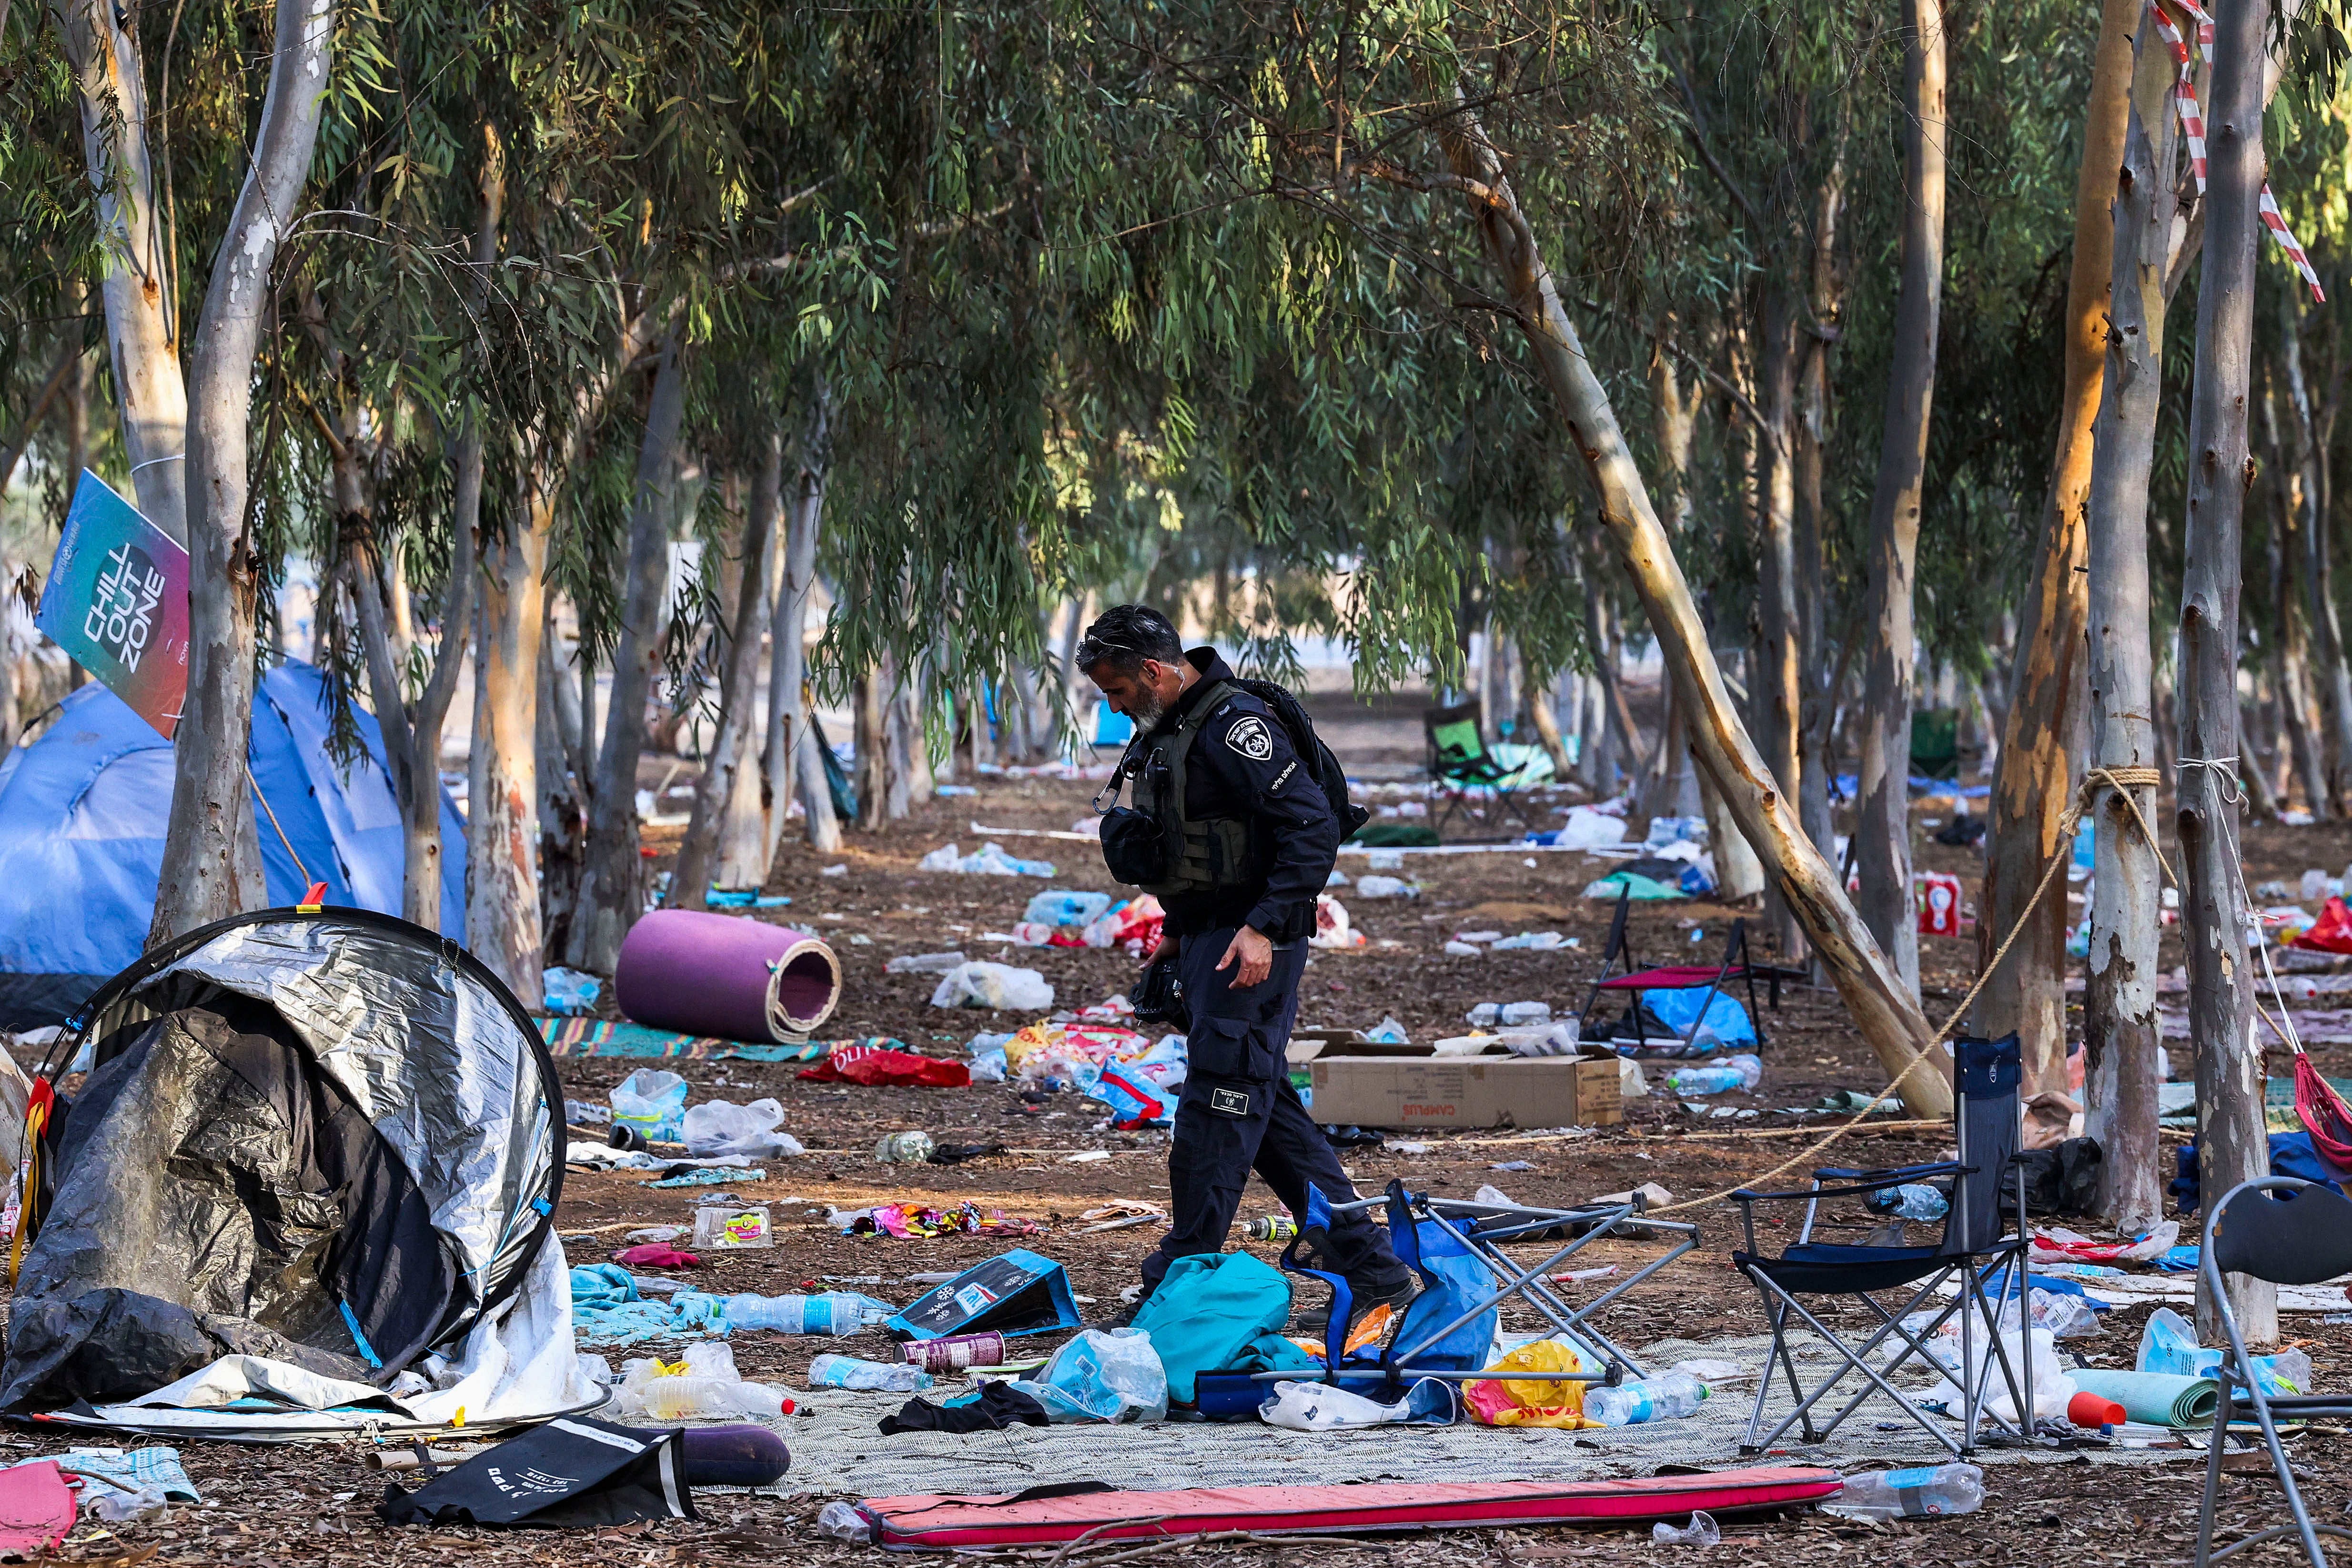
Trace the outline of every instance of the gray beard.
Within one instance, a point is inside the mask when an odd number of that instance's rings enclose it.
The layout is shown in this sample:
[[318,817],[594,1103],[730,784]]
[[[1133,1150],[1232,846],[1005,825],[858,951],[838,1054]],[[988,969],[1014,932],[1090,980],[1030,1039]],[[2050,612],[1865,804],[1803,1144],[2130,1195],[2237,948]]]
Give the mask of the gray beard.
[[1140,731],[1148,731],[1157,727],[1166,712],[1167,705],[1154,692],[1146,692],[1141,696],[1136,708],[1129,715]]

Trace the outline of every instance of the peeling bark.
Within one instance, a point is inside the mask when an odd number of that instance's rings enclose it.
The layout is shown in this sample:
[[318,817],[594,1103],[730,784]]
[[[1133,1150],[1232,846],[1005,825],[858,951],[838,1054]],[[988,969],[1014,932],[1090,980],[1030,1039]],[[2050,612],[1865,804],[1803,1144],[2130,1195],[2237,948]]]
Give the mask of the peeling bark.
[[1908,773],[1916,652],[1913,619],[1914,573],[1938,339],[1945,199],[1945,107],[1946,39],[1940,0],[1906,0],[1904,48],[1906,108],[1904,123],[1906,204],[1901,236],[1900,281],[1882,448],[1872,505],[1866,616],[1872,639],[1865,682],[1857,846],[1862,915],[1908,990],[1918,992],[1918,942],[1911,876]]
[[253,366],[272,291],[270,267],[300,206],[317,136],[332,30],[332,0],[278,0],[270,77],[247,174],[215,258],[191,356],[185,534],[190,552],[190,638],[187,696],[173,749],[174,784],[150,942],[159,942],[261,903],[265,895],[247,761],[251,720],[258,562],[249,536],[248,436]]
[[752,742],[752,718],[763,604],[761,590],[768,576],[781,452],[771,452],[776,468],[768,470],[748,506],[740,555],[735,612],[720,653],[719,712],[686,835],[679,850],[667,903],[668,908],[704,909],[712,868],[719,859],[719,838],[724,818],[742,780],[756,780],[758,754]]
[[840,832],[822,756],[810,728],[803,635],[810,598],[815,578],[815,561],[830,457],[830,391],[820,379],[814,391],[791,487],[782,571],[772,625],[772,687],[765,753],[771,801],[766,837],[771,866],[782,838],[789,808],[795,793],[803,802],[807,841],[820,852],[832,853],[840,847]]
[[642,910],[644,898],[635,795],[637,767],[647,741],[646,705],[667,638],[663,616],[668,588],[668,553],[684,387],[681,351],[674,334],[661,343],[635,478],[620,638],[614,653],[609,706],[593,783],[587,855],[567,953],[572,967],[597,973],[611,973],[625,933]]
[[[2110,224],[2111,319],[2087,508],[2090,681],[2094,761],[2108,768],[2158,767],[2163,757],[2156,725],[2147,510],[2161,385],[2167,255],[2176,210],[2177,122],[2172,107],[2173,62],[2153,26],[2141,26],[2129,89],[2128,124]],[[2101,1213],[2133,1234],[2161,1217],[2164,1184],[2158,1126],[2159,1022],[2157,1008],[2160,901],[2158,848],[2140,834],[2126,799],[2110,788],[2100,795],[2093,817],[2096,856],[2084,1010],[2086,1131],[2103,1148]],[[2156,786],[2130,790],[2130,800],[2152,828],[2158,821]]]
[[[2240,1182],[2268,1173],[2263,1057],[2255,1042],[2236,804],[2225,760],[2240,752],[2236,684],[2243,506],[2252,475],[2248,428],[2258,194],[2263,177],[2262,74],[2267,7],[2240,5],[2218,14],[2208,130],[2209,177],[2189,448],[2190,458],[2179,639],[2181,756],[2206,764],[2182,767],[2178,794],[2179,832],[2184,857],[2183,930],[2188,958],[2191,1037],[2197,1052],[2201,1184],[2214,1201]],[[2276,1340],[2275,1287],[2240,1275],[2224,1282],[2246,1340],[2263,1344]],[[2200,1336],[2216,1333],[2217,1313],[2200,1279]]]

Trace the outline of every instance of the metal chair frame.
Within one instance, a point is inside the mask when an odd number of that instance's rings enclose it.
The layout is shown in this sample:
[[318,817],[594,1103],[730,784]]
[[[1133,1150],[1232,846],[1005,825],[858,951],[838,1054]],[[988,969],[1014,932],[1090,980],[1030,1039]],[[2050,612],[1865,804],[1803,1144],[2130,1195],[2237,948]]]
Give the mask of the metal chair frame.
[[[2217,1375],[2221,1399],[2211,1432],[2200,1510],[2196,1568],[2222,1560],[2249,1546],[2297,1535],[2313,1568],[2328,1568],[2317,1536],[2326,1534],[2352,1540],[2352,1529],[2312,1521],[2278,1434],[2277,1417],[2352,1416],[2352,1395],[2273,1395],[2265,1394],[2251,1373],[2252,1360],[2224,1287],[2225,1270],[2284,1284],[2312,1284],[2345,1271],[2342,1265],[2352,1253],[2352,1204],[2314,1183],[2288,1177],[2264,1177],[2242,1183],[2230,1190],[2211,1212],[2199,1265],[2205,1300],[2214,1302],[2227,1340]],[[2213,1538],[2223,1456],[2234,1408],[2242,1401],[2252,1408],[2277,1483],[2285,1495],[2294,1523],[2255,1531],[2215,1551]],[[2276,1204],[2266,1193],[2295,1193],[2297,1204],[2307,1201],[2344,1213],[2332,1216],[2347,1226],[2336,1251],[2300,1249],[2294,1262],[2263,1268],[2269,1261],[2231,1243],[2230,1211],[2239,1201]]]
[[[1364,1374],[1383,1371],[1393,1380],[1410,1381],[1426,1377],[1461,1382],[1492,1377],[1486,1370],[1423,1369],[1411,1366],[1412,1359],[1506,1300],[1516,1297],[1550,1321],[1556,1335],[1609,1370],[1598,1380],[1590,1372],[1552,1373],[1512,1372],[1512,1381],[1622,1382],[1628,1373],[1638,1379],[1648,1374],[1640,1361],[1590,1321],[1600,1310],[1700,1244],[1696,1224],[1646,1216],[1642,1200],[1559,1207],[1486,1204],[1408,1193],[1405,1199],[1413,1219],[1433,1222],[1480,1260],[1493,1277],[1496,1288],[1466,1311],[1384,1354],[1380,1367],[1366,1363],[1352,1369]],[[1632,1225],[1677,1237],[1675,1245],[1589,1301],[1573,1307],[1552,1289],[1548,1272],[1597,1240]],[[1566,1226],[1589,1227],[1533,1266],[1524,1266],[1503,1250],[1503,1245]],[[1334,1216],[1386,1207],[1391,1200],[1384,1196],[1329,1205]],[[1349,1364],[1328,1352],[1326,1380],[1349,1373]],[[1296,1372],[1257,1373],[1261,1380],[1297,1377]]]

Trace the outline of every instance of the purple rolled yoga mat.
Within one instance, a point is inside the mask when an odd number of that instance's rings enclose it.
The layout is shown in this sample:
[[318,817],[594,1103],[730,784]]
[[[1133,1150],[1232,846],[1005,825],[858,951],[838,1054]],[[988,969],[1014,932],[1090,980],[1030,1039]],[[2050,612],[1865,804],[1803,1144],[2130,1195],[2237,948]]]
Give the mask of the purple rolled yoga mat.
[[667,909],[647,913],[632,928],[623,943],[614,973],[616,1000],[626,1017],[649,1027],[751,1042],[803,1038],[834,1012],[842,985],[837,958],[819,937],[751,918]]

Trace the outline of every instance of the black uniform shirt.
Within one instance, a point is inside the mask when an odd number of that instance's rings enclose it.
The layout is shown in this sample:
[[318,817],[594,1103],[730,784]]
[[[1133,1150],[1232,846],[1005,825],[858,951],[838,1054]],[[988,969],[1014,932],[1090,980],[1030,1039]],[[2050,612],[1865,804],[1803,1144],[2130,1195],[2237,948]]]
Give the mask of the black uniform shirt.
[[[1245,923],[1278,942],[1303,939],[1315,930],[1315,903],[1335,863],[1339,829],[1327,799],[1280,720],[1259,699],[1230,688],[1194,739],[1185,769],[1185,809],[1190,819],[1237,816],[1249,818],[1265,878],[1255,885],[1229,891],[1173,896],[1164,900],[1170,931],[1178,937]],[[1200,647],[1185,656],[1202,679],[1172,701],[1157,730],[1171,729],[1207,693],[1212,685],[1234,674],[1213,647]]]

